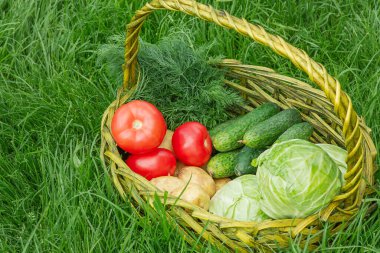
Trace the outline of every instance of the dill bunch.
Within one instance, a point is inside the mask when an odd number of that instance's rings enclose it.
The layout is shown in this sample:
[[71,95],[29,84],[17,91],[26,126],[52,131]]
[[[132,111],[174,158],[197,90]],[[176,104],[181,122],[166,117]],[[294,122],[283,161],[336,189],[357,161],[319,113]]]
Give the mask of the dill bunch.
[[[198,121],[210,129],[216,125],[227,120],[232,116],[228,110],[244,102],[238,93],[229,88],[224,86],[223,80],[224,74],[223,70],[214,67],[208,63],[216,60],[208,57],[208,52],[212,44],[195,48],[190,38],[181,33],[161,39],[156,45],[141,41],[138,60],[142,77],[135,92],[131,98],[145,100],[153,104],[163,113],[169,129],[174,129],[186,121]],[[121,83],[122,77],[121,65],[123,64],[123,40],[121,36],[114,36],[110,39],[111,43],[101,46],[98,52],[98,63],[103,65],[106,69],[109,77],[113,81]]]

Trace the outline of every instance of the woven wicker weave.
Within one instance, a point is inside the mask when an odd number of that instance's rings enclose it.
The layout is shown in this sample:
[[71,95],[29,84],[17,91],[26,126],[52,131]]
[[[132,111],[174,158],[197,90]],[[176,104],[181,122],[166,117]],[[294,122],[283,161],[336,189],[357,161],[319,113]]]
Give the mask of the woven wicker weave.
[[[118,90],[117,98],[107,109],[104,114],[101,127],[102,136],[101,159],[110,171],[115,186],[123,197],[130,196],[135,207],[151,203],[155,193],[168,207],[168,218],[176,224],[190,244],[194,239],[187,231],[191,229],[218,247],[246,252],[248,246],[264,251],[274,247],[287,247],[290,237],[299,236],[300,244],[312,248],[318,245],[321,235],[320,231],[325,221],[329,222],[332,233],[344,228],[357,212],[363,198],[374,183],[374,160],[376,156],[376,150],[370,136],[370,130],[354,110],[350,97],[342,91],[339,81],[328,74],[324,66],[314,61],[303,51],[289,44],[280,37],[268,33],[261,27],[212,8],[191,0],[154,0],[138,11],[128,26],[126,43],[123,87]],[[262,67],[244,65],[234,60],[224,60],[218,65],[227,70],[225,84],[240,91],[250,106],[246,106],[241,110],[248,111],[267,101],[273,102],[284,108],[294,107],[301,111],[304,120],[312,124],[316,128],[311,140],[321,143],[332,143],[346,148],[348,152],[348,170],[344,177],[346,181],[341,193],[322,211],[304,219],[269,220],[262,222],[239,222],[214,215],[193,205],[170,196],[164,201],[164,194],[160,192],[144,178],[132,172],[121,158],[110,131],[110,126],[115,110],[129,98],[138,83],[138,74],[137,55],[139,47],[138,35],[144,22],[151,13],[163,9],[182,12],[236,31],[271,49],[276,53],[288,59],[298,68],[305,72],[309,77],[321,90],[316,89],[301,81],[275,73],[273,70]],[[316,235],[311,238],[306,241],[308,235]]]

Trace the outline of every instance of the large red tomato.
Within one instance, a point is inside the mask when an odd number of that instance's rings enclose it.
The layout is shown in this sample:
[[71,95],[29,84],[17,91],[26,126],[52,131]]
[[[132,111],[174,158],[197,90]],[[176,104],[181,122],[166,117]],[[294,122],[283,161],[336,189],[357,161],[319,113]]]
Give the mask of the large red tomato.
[[200,167],[207,163],[210,158],[212,150],[212,146],[211,139],[205,126],[198,122],[187,122],[176,129],[173,135],[172,142],[173,147],[175,154],[180,161],[187,165],[195,166]]
[[118,146],[127,152],[134,154],[139,154],[151,151],[160,145],[165,135],[167,127],[162,113],[153,105],[145,101],[138,100],[134,100],[118,108],[115,113],[111,123],[111,128],[112,134]]
[[176,159],[173,153],[167,149],[161,148],[157,148],[150,152],[142,154],[138,154],[130,155],[126,161],[126,163],[131,169],[133,171],[143,176],[149,180],[158,177],[163,176],[174,175],[176,167]]

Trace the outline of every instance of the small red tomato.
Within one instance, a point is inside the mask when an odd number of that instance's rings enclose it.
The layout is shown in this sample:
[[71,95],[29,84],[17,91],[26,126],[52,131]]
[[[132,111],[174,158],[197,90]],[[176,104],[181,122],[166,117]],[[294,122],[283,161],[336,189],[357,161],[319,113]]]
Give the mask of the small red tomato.
[[150,180],[157,177],[163,176],[174,175],[176,167],[176,159],[173,153],[166,149],[162,148],[158,148],[147,153],[141,154],[134,154],[130,155],[126,161],[126,163],[130,168],[134,172],[139,174]]
[[212,150],[212,146],[211,139],[205,126],[198,122],[187,122],[176,129],[173,135],[172,142],[173,147],[175,154],[180,161],[187,165],[200,167],[207,163],[210,158]]
[[127,152],[134,154],[139,154],[151,151],[160,145],[165,135],[167,127],[162,113],[153,105],[145,101],[135,100],[121,106],[121,107],[116,110],[111,123],[111,128],[112,134],[118,146]]

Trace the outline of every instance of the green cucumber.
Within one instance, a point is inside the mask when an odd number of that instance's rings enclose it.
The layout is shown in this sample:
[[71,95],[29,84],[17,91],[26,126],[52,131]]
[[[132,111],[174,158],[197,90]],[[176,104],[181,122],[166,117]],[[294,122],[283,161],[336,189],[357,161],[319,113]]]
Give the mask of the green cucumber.
[[226,126],[220,131],[214,135],[210,135],[215,149],[221,152],[224,152],[233,150],[243,146],[243,145],[240,141],[243,137],[245,132],[249,127],[265,120],[269,118],[279,112],[280,108],[276,104],[270,103],[266,103],[253,110],[237,120]]
[[216,126],[210,130],[209,129],[209,134],[210,136],[214,136],[221,131],[227,126],[234,123],[234,122],[238,120],[245,115],[240,115],[236,117],[231,119]]
[[222,178],[229,177],[235,175],[234,168],[236,159],[238,155],[240,150],[234,150],[236,151],[232,151],[224,153],[219,153],[212,157],[210,160],[207,165],[207,170],[210,175],[214,178]]
[[293,139],[298,139],[309,140],[313,132],[313,126],[307,122],[301,122],[303,123],[299,123],[292,126],[283,133],[275,142],[276,143]]
[[255,174],[257,169],[258,168],[251,165],[251,161],[259,156],[264,150],[251,148],[247,146],[246,146],[242,148],[237,156],[235,165],[234,170],[236,176],[239,176],[247,174]]
[[289,128],[295,124],[302,122],[301,114],[295,109],[287,109],[277,114],[272,117],[253,126],[248,129],[244,135],[243,139],[243,143],[247,146],[252,148],[261,149],[271,145],[276,141],[278,137],[282,134]]

